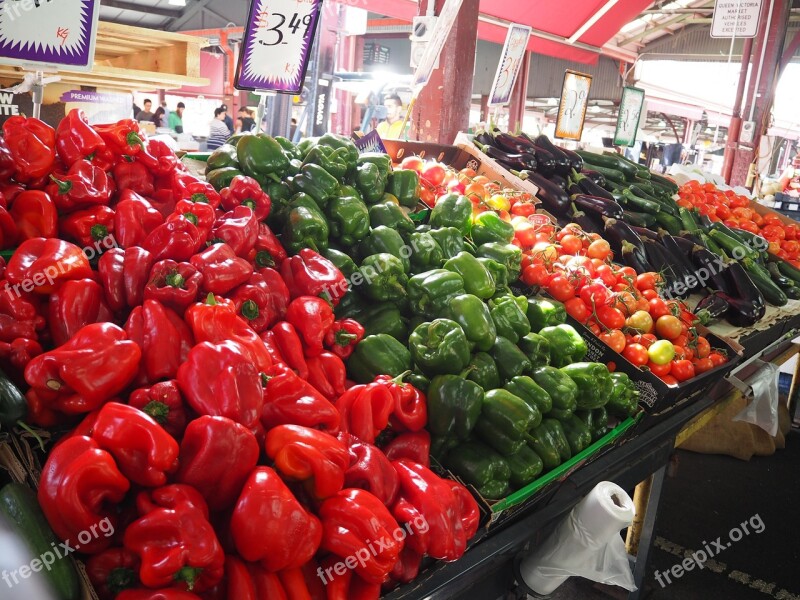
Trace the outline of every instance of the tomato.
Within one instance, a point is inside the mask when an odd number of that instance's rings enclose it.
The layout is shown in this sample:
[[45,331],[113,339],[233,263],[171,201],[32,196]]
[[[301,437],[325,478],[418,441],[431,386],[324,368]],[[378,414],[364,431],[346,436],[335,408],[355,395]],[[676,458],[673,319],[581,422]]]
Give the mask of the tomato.
[[585,323],[591,315],[591,310],[579,297],[574,297],[564,302],[566,312],[576,320],[581,323]]
[[486,190],[483,184],[472,182],[465,187],[464,195],[468,197],[473,203],[473,204],[482,203],[486,201],[488,197]]
[[422,172],[420,176],[435,186],[441,185],[444,181],[446,173],[445,168],[440,164],[435,162],[427,166]]
[[610,288],[616,284],[617,279],[614,274],[613,270],[609,265],[601,263],[599,266],[595,265],[595,271],[596,277],[600,279],[606,286]]
[[669,340],[673,340],[682,334],[682,324],[679,318],[666,313],[658,318],[655,325],[657,335],[662,338]]
[[647,311],[641,310],[636,310],[626,321],[626,326],[640,333],[649,333],[653,328],[653,319]]
[[760,231],[758,225],[751,220],[740,220],[738,227],[743,230],[756,234]]
[[521,278],[524,283],[529,286],[546,286],[550,280],[551,276],[546,267],[542,264],[531,264],[522,271]]
[[568,278],[562,275],[556,275],[547,283],[547,292],[555,299],[564,302],[574,297],[576,292],[575,288],[569,280]]
[[710,344],[706,338],[702,336],[698,336],[695,341],[695,353],[698,359],[704,359],[710,356],[711,350]]
[[579,293],[581,298],[586,305],[590,307],[594,306],[597,309],[602,306],[608,306],[612,300],[611,292],[600,280],[596,280],[581,287]]
[[536,238],[536,231],[535,227],[525,220],[525,223],[519,223],[514,225],[515,229],[515,237],[523,247],[531,247],[535,245],[537,241]]
[[583,243],[580,238],[574,235],[569,234],[562,237],[560,243],[564,254],[576,255],[581,251],[583,247]]
[[601,334],[601,330],[600,326],[597,322],[593,321],[589,321],[586,325],[595,336],[599,336]]
[[636,271],[633,268],[626,266],[619,268],[616,272],[619,283],[626,283],[635,282],[637,275]]
[[574,256],[569,258],[565,263],[569,269],[575,269],[581,266],[588,273],[590,278],[594,278],[596,274],[595,267],[591,259],[584,256]]
[[690,379],[695,376],[695,368],[690,360],[682,359],[672,361],[670,373],[679,383]]
[[636,278],[636,288],[641,291],[648,290],[654,290],[661,281],[661,278],[659,274],[654,272],[649,272],[638,275]]
[[631,315],[636,311],[638,303],[634,295],[627,291],[620,291],[614,294],[612,305],[616,308],[620,309],[626,317]]
[[622,354],[628,361],[637,366],[643,366],[647,364],[649,359],[648,351],[643,345],[633,343],[635,344],[629,344],[624,350]]
[[658,340],[647,349],[650,361],[656,364],[661,365],[669,364],[672,360],[674,358],[675,352],[673,344],[667,340]]
[[548,242],[538,242],[532,247],[533,254],[541,256],[544,262],[554,262],[558,257],[558,252],[555,246]]
[[710,370],[714,368],[714,365],[710,358],[698,358],[693,361],[696,374],[700,374]]
[[596,308],[597,318],[599,322],[609,329],[620,329],[625,326],[626,318],[621,310],[608,306],[600,306]]
[[712,361],[714,367],[716,367],[724,364],[728,361],[725,355],[718,351],[714,351],[709,354],[708,358]]
[[422,158],[418,156],[406,156],[402,161],[400,165],[401,169],[413,170],[419,172],[417,173],[422,173],[424,166],[424,162]]
[[612,329],[611,331],[605,332],[600,334],[599,339],[613,350],[621,354],[625,348],[626,344],[625,336],[621,330],[617,329]]
[[[649,289],[642,291],[641,294],[648,302],[653,299],[659,297],[657,291],[653,289]],[[648,306],[649,308],[649,303]]]
[[760,235],[770,241],[782,241],[786,239],[786,233],[782,226],[778,225],[767,225],[760,230]]
[[669,374],[671,367],[671,363],[661,364],[657,364],[652,362],[648,362],[647,367],[655,376],[661,377]]
[[639,334],[631,336],[631,343],[637,343],[644,346],[645,348],[649,348],[652,344],[656,342],[657,340],[656,336],[648,333],[649,334]]
[[591,242],[587,248],[586,255],[590,258],[605,260],[610,256],[611,252],[610,244],[605,239],[599,239]]
[[649,311],[653,319],[657,320],[661,317],[670,314],[670,311],[663,299],[657,297],[649,300]]
[[671,386],[672,385],[678,385],[678,381],[673,375],[669,374],[662,376],[659,378],[666,384]]

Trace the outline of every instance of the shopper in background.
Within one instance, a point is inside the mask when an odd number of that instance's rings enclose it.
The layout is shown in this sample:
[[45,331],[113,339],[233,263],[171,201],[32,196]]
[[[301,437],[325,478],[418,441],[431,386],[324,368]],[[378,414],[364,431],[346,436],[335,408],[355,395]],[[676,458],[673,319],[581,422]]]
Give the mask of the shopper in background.
[[225,122],[226,112],[222,106],[214,110],[214,120],[211,121],[209,136],[207,142],[207,150],[213,150],[223,145],[231,134]]
[[156,128],[159,128],[166,125],[166,117],[164,108],[159,106],[153,116],[152,120]]
[[137,113],[135,117],[136,121],[153,121],[155,115],[151,111],[152,105],[152,101],[149,99],[145,99],[143,103],[144,108]]
[[185,109],[185,104],[182,102],[178,102],[177,106],[175,111],[170,112],[169,116],[168,123],[169,128],[179,134],[183,134],[183,129],[182,116]]
[[253,117],[253,112],[243,105],[239,110],[239,119],[237,119],[241,121],[241,132],[245,133],[253,131],[255,125],[255,121]]
[[377,131],[381,138],[395,139],[399,139],[403,132],[403,124],[402,101],[400,97],[396,94],[390,94],[384,100],[384,105],[387,114],[386,119],[377,126]]
[[171,112],[167,105],[167,101],[162,101],[160,105],[164,112],[164,116],[163,118],[162,125],[163,127],[167,127],[169,122],[169,118],[171,114]]
[[290,133],[289,138],[290,140],[294,140],[295,133],[297,128],[297,119],[293,117],[290,122]]
[[232,117],[227,114],[228,108],[226,104],[222,104],[219,108],[225,113],[224,123],[229,131],[229,135],[232,135],[234,132],[234,125]]

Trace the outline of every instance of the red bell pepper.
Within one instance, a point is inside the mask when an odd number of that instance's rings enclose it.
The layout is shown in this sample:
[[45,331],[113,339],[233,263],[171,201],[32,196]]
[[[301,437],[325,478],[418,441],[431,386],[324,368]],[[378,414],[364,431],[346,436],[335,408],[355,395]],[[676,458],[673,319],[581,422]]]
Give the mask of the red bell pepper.
[[330,261],[311,249],[302,249],[299,254],[288,258],[281,264],[281,273],[293,298],[301,296],[317,296],[330,301],[335,307],[348,290],[348,282],[339,269]]
[[164,217],[153,207],[149,201],[132,190],[128,189],[121,192],[119,201],[115,207],[114,226],[116,243],[123,248],[141,245],[151,232],[164,222]]
[[403,549],[398,560],[389,576],[394,581],[401,583],[408,583],[414,580],[418,575],[423,556],[408,546],[407,544]]
[[196,226],[202,237],[204,244],[210,236],[212,228],[217,217],[216,211],[208,204],[200,202],[193,202],[190,200],[180,200],[176,204],[172,213],[167,217],[166,221],[174,221],[187,220]]
[[366,443],[374,444],[377,437],[388,425],[390,415],[394,407],[394,397],[389,387],[381,382],[374,382],[366,385],[357,385],[350,388],[336,400],[335,405],[341,416],[341,430],[352,434]]
[[404,458],[420,464],[426,467],[430,467],[430,453],[431,441],[430,434],[424,429],[417,432],[410,432],[402,433],[383,446],[382,450],[389,460],[393,461]]
[[15,167],[14,179],[22,183],[29,183],[49,174],[55,161],[55,130],[44,122],[38,119],[19,116],[11,116],[4,123],[2,129],[5,142],[11,154]]
[[130,486],[129,482],[119,470],[111,454],[101,449],[95,441],[85,436],[75,436],[66,440],[51,450],[39,481],[38,500],[53,531],[63,540],[71,542],[71,547],[82,552],[91,554],[104,550],[111,542],[110,538],[99,535],[93,536],[88,543],[77,543],[79,534],[88,531],[101,531],[110,535],[114,531],[117,520],[114,511],[106,508],[122,501]]
[[79,109],[72,109],[60,122],[55,131],[55,146],[60,160],[68,167],[81,160],[90,160],[97,151],[105,148],[105,143],[98,133],[89,125],[85,113]]
[[75,279],[92,278],[92,271],[88,259],[80,248],[68,242],[53,238],[35,238],[24,241],[12,256],[6,268],[5,277],[16,294],[20,288],[25,292],[34,292],[38,294],[50,294],[64,281]]
[[[219,585],[216,593],[211,597],[215,600],[220,599],[235,598],[241,600],[259,600],[259,596],[249,568],[240,558],[228,554],[225,558],[225,567],[224,590]],[[281,599],[285,600],[285,594]]]
[[207,342],[198,343],[190,352],[186,361],[179,367],[177,378],[180,389],[189,405],[200,415],[224,416],[252,429],[258,423],[264,401],[262,388],[258,370],[252,362],[245,348],[235,341],[228,340],[215,344]]
[[[326,585],[326,600],[378,600],[381,593],[381,585],[364,581],[360,576],[348,568],[341,574],[336,569],[339,564],[346,565],[337,555],[329,555],[318,568],[317,575]],[[338,567],[340,572],[342,567]]]
[[187,425],[187,411],[176,380],[159,382],[148,388],[140,388],[131,392],[128,400],[129,404],[147,414],[163,427],[166,432],[176,439],[180,439],[183,435]]
[[397,540],[396,531],[404,534],[389,511],[378,498],[365,490],[355,489],[344,489],[324,501],[318,512],[323,524],[322,549],[342,558],[355,557],[359,560],[354,571],[367,582],[380,585],[392,570],[403,547],[403,542]]
[[29,362],[35,357],[41,354],[43,350],[40,344],[33,339],[25,338],[18,338],[10,342],[0,342],[0,359],[7,361],[15,368],[19,371],[23,371]]
[[81,328],[68,342],[56,349],[36,357],[25,368],[25,379],[30,386],[39,393],[58,393],[51,407],[68,414],[79,414],[94,410],[127,387],[137,373],[142,352],[135,342],[128,340],[124,330],[111,323],[94,323]]
[[64,344],[84,326],[94,323],[112,321],[113,315],[103,300],[103,288],[96,281],[89,279],[65,281],[49,298],[48,319],[49,328],[53,342],[57,346]]
[[8,212],[5,200],[0,193],[0,249],[5,249],[14,247],[19,237],[19,231],[17,225],[13,216]]
[[108,177],[105,171],[85,160],[76,162],[72,165],[66,175],[59,178],[50,173],[50,178],[54,183],[48,186],[49,193],[57,207],[62,213],[90,205],[107,205],[111,196],[113,182]]
[[321,298],[312,296],[301,296],[294,299],[287,308],[286,320],[295,327],[304,342],[303,349],[306,356],[311,357],[319,355],[322,351],[324,338],[336,319],[330,304]]
[[147,589],[131,589],[122,591],[114,600],[201,600],[200,596],[187,591],[174,588],[166,588],[161,590]]
[[478,506],[471,494],[459,483],[441,478],[424,466],[407,459],[400,459],[392,463],[398,475],[400,486],[398,498],[392,510],[399,523],[405,523],[409,531],[406,544],[418,554],[427,554],[434,558],[450,561],[460,558],[465,551],[467,541],[476,533],[480,515]]
[[336,494],[344,486],[344,475],[350,464],[350,455],[345,445],[330,434],[303,426],[286,424],[274,427],[267,432],[265,448],[267,455],[274,461],[275,467],[286,479],[305,483],[315,498],[324,499]]
[[171,188],[165,188],[157,187],[153,193],[149,198],[151,205],[162,215],[164,219],[168,218],[173,212],[176,206],[178,199],[174,195]]
[[[109,249],[115,245],[114,231],[115,211],[107,206],[98,206],[73,212],[60,221],[60,235],[84,248],[105,246]],[[105,240],[111,235],[111,240]]]
[[126,155],[114,165],[112,172],[118,191],[130,190],[138,194],[148,197],[154,193],[155,189],[153,181],[153,176],[144,164]]
[[266,223],[259,222],[258,227],[258,234],[255,245],[252,260],[258,268],[279,268],[283,261],[287,258],[287,254],[279,240]]
[[98,271],[99,279],[104,289],[106,301],[111,309],[116,312],[139,305],[143,302],[145,286],[149,279],[154,260],[152,254],[137,246],[124,249],[115,248],[103,253],[98,262]]
[[182,219],[173,221],[168,221],[156,227],[140,245],[149,251],[159,260],[169,259],[177,261],[187,261],[204,245],[203,233],[187,219]]
[[244,426],[226,417],[205,415],[191,421],[185,431],[180,448],[180,467],[175,477],[176,482],[190,485],[199,491],[212,511],[224,510],[235,503],[248,477],[257,464],[260,450],[259,444],[254,434]]
[[260,271],[252,274],[247,282],[233,290],[228,296],[233,302],[237,312],[256,332],[261,333],[273,325],[284,316],[289,302],[288,290],[279,274],[271,269],[261,269]]
[[152,418],[137,408],[127,405],[109,401],[101,408],[94,423],[92,437],[101,448],[109,452],[115,459],[120,470],[131,482],[148,487],[157,487],[166,484],[168,474],[176,470],[179,450],[178,443]]
[[312,428],[317,428],[334,433],[339,430],[340,416],[336,408],[314,388],[284,364],[275,364],[263,374],[262,380],[266,380],[264,387],[264,400],[261,415],[261,424],[268,431],[277,426],[287,424],[294,424]]
[[352,353],[356,345],[365,337],[365,330],[363,326],[353,319],[348,318],[335,321],[326,334],[324,342],[326,348],[343,359],[347,359]]
[[202,287],[203,291],[223,295],[248,281],[253,273],[253,267],[248,261],[237,256],[231,248],[225,243],[215,243],[202,252],[191,257],[190,263],[202,273],[203,277]]
[[208,509],[201,495],[192,487],[180,484],[173,484],[140,494],[136,499],[141,517],[127,527],[124,537],[124,546],[139,556],[141,563],[139,577],[144,585],[155,588],[176,585],[200,592],[210,588],[222,579],[224,568],[224,554],[212,526],[208,521]]
[[231,211],[240,205],[250,208],[254,213],[257,220],[262,221],[268,217],[271,209],[271,202],[270,198],[262,189],[260,185],[256,180],[246,176],[242,175],[233,178],[228,187],[224,188],[220,193],[222,207],[227,211]]
[[190,330],[179,314],[155,300],[146,299],[141,306],[134,308],[125,324],[124,328],[130,339],[138,344],[142,353],[140,370],[136,382],[141,385],[150,384],[166,379],[173,379],[177,374],[178,368],[185,360],[194,345],[194,340]]
[[154,175],[159,177],[168,176],[175,172],[181,162],[176,155],[168,145],[161,140],[151,139],[146,142],[146,147],[139,152],[137,156],[137,160],[141,161]]
[[6,141],[0,136],[0,181],[5,182],[10,180],[14,174],[16,168],[15,166],[14,159]]
[[[267,599],[272,600],[290,600],[279,574],[268,572],[259,565],[251,563],[248,567],[255,590],[255,600]],[[240,597],[229,594],[226,598]],[[303,598],[299,593],[292,597]],[[325,600],[323,596],[320,600]]]
[[308,382],[313,386],[324,396],[333,403],[340,396],[345,393],[346,373],[346,368],[344,363],[341,358],[329,352],[322,352],[320,355],[308,358],[306,362],[309,370]]
[[273,333],[270,331],[266,331],[261,334],[261,338],[265,345],[273,363],[274,364],[280,364],[287,365],[285,358],[282,355],[275,342]]
[[94,129],[102,139],[109,150],[118,156],[135,156],[143,149],[144,143],[140,133],[138,122],[132,119],[125,119],[109,124],[95,125]]
[[175,172],[172,177],[172,191],[176,201],[183,200],[188,200],[197,203],[203,203],[210,204],[215,210],[221,205],[221,199],[219,193],[215,190],[211,184],[200,180],[188,173],[180,172]]
[[40,190],[28,190],[19,194],[12,202],[9,213],[16,223],[19,239],[26,240],[37,238],[50,238],[57,237],[58,225],[58,215],[56,206],[49,194]]
[[379,382],[388,386],[395,398],[395,404],[390,419],[390,423],[395,431],[421,431],[427,423],[427,400],[425,394],[414,386],[402,381],[405,374],[399,376],[394,378],[389,375],[380,375],[375,378],[375,382]]
[[5,199],[9,207],[18,195],[27,189],[25,186],[15,182],[0,180],[0,191]]
[[0,342],[11,342],[19,338],[38,339],[37,332],[45,327],[46,323],[43,314],[40,297],[29,293],[16,293],[13,288],[9,286],[4,280],[0,285]]
[[342,432],[338,437],[348,448],[350,459],[350,465],[345,473],[345,486],[349,488],[357,488],[369,491],[388,506],[392,504],[398,492],[399,484],[396,472],[388,458],[375,446],[360,440],[351,434]]
[[272,364],[271,358],[263,342],[255,331],[248,326],[246,322],[236,314],[233,304],[219,304],[210,293],[205,303],[197,303],[188,308],[184,316],[192,331],[197,342],[206,342],[217,343],[229,340],[235,341],[259,371],[266,371]]
[[139,561],[137,556],[124,548],[110,548],[90,557],[86,563],[86,571],[93,586],[101,600],[114,600],[121,591],[131,588],[138,584],[138,577]]
[[189,305],[196,301],[199,294],[199,288],[202,281],[202,275],[189,262],[176,262],[172,260],[160,260],[154,264],[150,271],[149,279],[144,289],[143,299],[157,300],[166,306],[174,310],[179,314],[183,314]]
[[212,230],[211,236],[213,240],[220,240],[228,244],[238,256],[246,258],[255,247],[259,231],[258,222],[252,210],[245,206],[238,206],[217,219]]
[[268,467],[256,467],[250,474],[240,494],[231,518],[231,531],[237,552],[247,561],[260,561],[261,566],[268,571],[273,572],[300,567],[312,558],[319,546],[322,534],[322,527],[319,519],[303,507],[275,471]]

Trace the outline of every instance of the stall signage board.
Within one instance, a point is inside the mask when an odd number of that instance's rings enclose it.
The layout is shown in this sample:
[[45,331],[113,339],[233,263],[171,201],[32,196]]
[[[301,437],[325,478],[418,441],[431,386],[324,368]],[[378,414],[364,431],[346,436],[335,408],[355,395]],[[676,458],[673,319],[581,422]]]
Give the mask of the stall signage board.
[[240,90],[254,90],[296,94],[301,92],[319,20],[322,0],[252,0],[235,79],[235,87]]
[[96,34],[100,0],[0,0],[0,63],[18,65],[30,70],[51,71],[63,68],[73,71],[90,71],[93,66]]
[[425,51],[415,71],[412,84],[415,98],[428,82],[455,21],[462,4],[462,0],[446,0],[444,5],[439,15],[430,40],[427,44]]
[[524,58],[532,28],[528,26],[517,24],[510,24],[503,50],[488,100],[488,106],[504,106],[508,104],[522,63]]
[[644,90],[633,87],[624,87],[619,109],[618,118],[613,143],[618,146],[632,146],[635,142],[641,115],[644,105],[645,94]]
[[581,137],[584,125],[590,87],[592,80],[592,76],[569,70],[566,70],[563,83],[554,138],[579,141]]
[[753,38],[757,34],[763,0],[716,0],[713,15],[711,33],[711,38]]

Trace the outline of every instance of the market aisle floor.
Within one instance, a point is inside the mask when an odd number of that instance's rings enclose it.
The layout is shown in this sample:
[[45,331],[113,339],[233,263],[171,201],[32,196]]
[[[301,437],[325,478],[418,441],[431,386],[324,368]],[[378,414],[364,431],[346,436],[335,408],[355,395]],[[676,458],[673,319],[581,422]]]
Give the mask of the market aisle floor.
[[[676,474],[666,480],[657,524],[655,545],[651,552],[642,600],[800,600],[800,545],[796,542],[800,529],[800,512],[797,508],[800,497],[800,433],[792,432],[787,438],[786,448],[769,457],[755,457],[748,462],[728,457],[679,451]],[[685,551],[699,551],[706,546],[719,555],[707,562],[704,569],[685,572],[679,577],[660,575],[662,586],[655,577],[656,569],[661,575],[683,561]],[[589,581],[569,581],[554,597],[560,600],[597,599],[610,597],[595,590]],[[742,525],[745,521],[750,534],[744,534]]]

